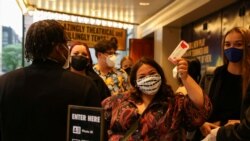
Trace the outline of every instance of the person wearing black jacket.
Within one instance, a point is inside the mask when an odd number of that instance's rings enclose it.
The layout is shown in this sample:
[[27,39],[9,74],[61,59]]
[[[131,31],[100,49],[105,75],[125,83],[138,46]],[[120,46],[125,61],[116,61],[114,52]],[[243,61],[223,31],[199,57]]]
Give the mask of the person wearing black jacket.
[[242,65],[241,67],[242,61],[242,52],[245,47],[244,43],[247,37],[247,30],[243,28],[239,27],[235,27],[226,33],[222,42],[222,46],[224,54],[224,65],[216,68],[214,72],[214,77],[211,84],[209,92],[209,96],[212,102],[213,106],[213,111],[208,121],[203,124],[200,129],[203,136],[205,136],[210,133],[211,129],[230,124],[239,123],[240,121],[240,115],[242,99]]
[[231,57],[235,56],[242,57],[242,61],[241,65],[242,71],[242,91],[243,103],[241,108],[241,112],[240,123],[230,124],[223,126],[222,127],[213,129],[210,133],[203,141],[249,141],[250,139],[250,31],[246,29],[245,32],[245,37],[242,42],[245,45],[242,49],[241,53],[235,54]]
[[77,41],[71,41],[70,50],[70,58],[71,56],[70,62],[70,66],[69,70],[77,74],[88,77],[94,81],[97,87],[100,94],[101,100],[102,100],[106,98],[111,95],[111,93],[109,89],[103,80],[93,69],[93,63],[89,49],[87,45],[87,44]]
[[67,111],[68,105],[76,105],[83,106],[100,107],[101,101],[97,89],[92,80],[86,77],[82,77],[63,68],[63,67],[68,66],[68,60],[69,50],[67,46],[67,38],[63,26],[55,20],[44,20],[33,23],[29,28],[26,35],[25,46],[25,56],[28,61],[32,60],[32,64],[28,66],[5,74],[0,77],[0,125],[2,141],[16,141],[20,140],[25,141],[66,141],[67,121]]
[[[250,87],[248,82],[248,88],[247,92],[244,93],[246,94],[245,96],[242,108],[242,113],[241,122],[233,125],[223,126],[218,130],[217,135],[217,141],[249,141],[250,139]],[[249,71],[248,74],[250,71],[250,69],[247,70]],[[250,65],[250,63],[247,64]]]

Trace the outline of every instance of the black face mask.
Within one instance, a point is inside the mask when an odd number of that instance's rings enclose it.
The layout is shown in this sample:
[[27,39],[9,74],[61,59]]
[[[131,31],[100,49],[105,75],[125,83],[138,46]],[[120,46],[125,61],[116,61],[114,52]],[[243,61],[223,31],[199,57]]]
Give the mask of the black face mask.
[[126,73],[129,75],[130,75],[131,69],[131,67],[129,67],[125,69]]
[[74,69],[78,71],[82,71],[82,70],[86,69],[89,64],[89,61],[86,57],[82,56],[71,56],[71,65]]

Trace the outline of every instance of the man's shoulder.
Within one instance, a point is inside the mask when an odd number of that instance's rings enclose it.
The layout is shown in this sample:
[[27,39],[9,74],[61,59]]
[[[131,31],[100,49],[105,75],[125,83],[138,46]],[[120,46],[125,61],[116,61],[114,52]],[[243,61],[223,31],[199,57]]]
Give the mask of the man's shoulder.
[[83,76],[72,72],[68,70],[65,70],[64,74],[65,74],[66,79],[72,80],[75,81],[81,81],[88,82],[93,80],[88,76]]
[[23,72],[24,74],[24,68],[20,68],[9,72],[7,72],[1,75],[0,78],[4,79],[3,78],[5,79],[10,78],[12,78],[13,76],[17,76],[20,75],[21,76]]

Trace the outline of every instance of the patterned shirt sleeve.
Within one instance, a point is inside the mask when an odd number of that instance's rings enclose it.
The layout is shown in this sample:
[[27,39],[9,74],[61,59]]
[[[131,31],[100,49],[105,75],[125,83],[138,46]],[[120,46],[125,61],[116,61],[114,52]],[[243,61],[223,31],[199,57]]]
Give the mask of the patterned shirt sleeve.
[[207,95],[204,94],[204,103],[203,107],[199,109],[195,105],[187,95],[185,96],[178,96],[178,105],[182,105],[183,119],[184,124],[183,124],[186,129],[186,130],[191,131],[200,126],[207,120],[211,113],[212,109],[212,105]]
[[105,113],[104,112],[105,118],[106,120],[110,121],[112,113],[112,108],[117,106],[117,104],[121,103],[121,102],[124,98],[125,95],[121,94],[116,94],[118,95],[115,95],[108,97],[107,98],[103,100],[101,104],[104,109]]
[[[204,104],[202,108],[197,108],[190,98],[189,99],[188,95],[176,94],[174,110],[175,111],[173,115],[173,119],[177,119],[175,120],[173,120],[172,127],[178,126],[178,124],[179,122],[183,122],[183,124],[184,128],[188,131],[191,131],[202,125],[208,118],[210,114],[212,109],[212,105],[207,95],[204,95]],[[180,121],[177,120],[180,115],[183,115],[180,117],[182,117],[181,121]]]
[[119,69],[120,72],[122,77],[120,78],[124,79],[121,81],[124,83],[121,84],[124,89],[124,91],[128,91],[130,88],[129,82],[129,78],[127,74],[123,69]]

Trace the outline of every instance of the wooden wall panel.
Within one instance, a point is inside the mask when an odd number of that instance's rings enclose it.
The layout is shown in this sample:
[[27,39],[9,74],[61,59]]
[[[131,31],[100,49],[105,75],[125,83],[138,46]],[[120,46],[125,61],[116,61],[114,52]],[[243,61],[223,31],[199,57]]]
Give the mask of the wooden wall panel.
[[150,39],[130,39],[129,42],[129,55],[133,60],[135,62],[142,57],[145,56],[145,57],[154,58],[154,41]]

